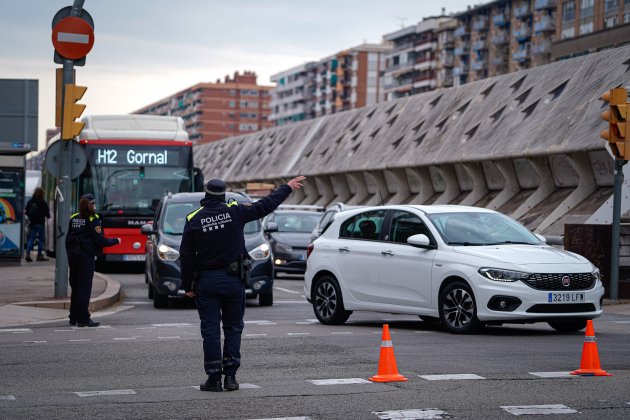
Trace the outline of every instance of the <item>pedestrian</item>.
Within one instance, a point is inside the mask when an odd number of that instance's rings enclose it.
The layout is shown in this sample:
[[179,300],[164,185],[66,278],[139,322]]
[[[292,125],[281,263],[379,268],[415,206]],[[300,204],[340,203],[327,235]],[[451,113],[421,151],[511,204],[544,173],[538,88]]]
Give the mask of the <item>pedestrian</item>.
[[[204,369],[209,378],[199,386],[201,391],[208,391],[236,390],[240,387],[235,377],[241,361],[240,348],[242,331],[244,326],[245,294],[243,282],[234,266],[247,257],[244,239],[243,228],[246,223],[259,219],[273,212],[290,194],[293,190],[301,188],[305,177],[299,176],[292,179],[265,197],[252,204],[239,204],[234,201],[225,203],[226,182],[214,178],[206,184],[206,194],[200,203],[202,207],[188,215],[183,234],[180,251],[182,278],[182,285],[188,297],[194,297],[199,315],[204,355]],[[221,349],[221,322],[223,326],[224,338],[223,355]],[[221,376],[225,376],[222,388]],[[193,277],[197,278],[193,285]]]
[[88,309],[92,288],[96,257],[102,252],[102,248],[112,246],[120,243],[119,238],[104,238],[100,219],[95,210],[96,204],[93,194],[85,194],[79,201],[79,211],[71,216],[65,242],[70,271],[69,282],[72,289],[69,319],[69,324],[81,327],[95,327],[100,324],[92,320]]
[[49,261],[44,254],[45,238],[45,225],[46,219],[50,217],[49,207],[44,198],[45,190],[41,187],[37,187],[34,191],[32,198],[28,202],[25,208],[29,221],[29,233],[27,242],[26,255],[25,260],[32,263],[31,252],[34,246],[34,241],[38,239],[38,244],[37,261]]

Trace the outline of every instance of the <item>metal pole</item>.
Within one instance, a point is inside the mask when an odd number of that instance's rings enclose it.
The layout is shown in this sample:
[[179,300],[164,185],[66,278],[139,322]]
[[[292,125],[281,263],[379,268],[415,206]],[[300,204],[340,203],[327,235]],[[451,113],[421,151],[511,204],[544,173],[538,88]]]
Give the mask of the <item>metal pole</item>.
[[[55,269],[55,280],[54,297],[59,298],[66,297],[68,290],[68,260],[65,245],[65,241],[71,210],[72,193],[71,174],[72,150],[71,143],[74,139],[65,139],[61,138],[61,146],[59,172],[57,179],[57,186],[61,194],[54,194],[57,201],[55,250],[56,254]],[[74,60],[64,59],[63,63],[62,82],[63,95],[62,100],[62,116],[64,107],[65,89],[66,84],[74,84]],[[75,0],[70,15],[73,16],[81,16],[84,0]],[[62,131],[63,129],[63,117],[62,119]]]
[[628,161],[615,159],[614,189],[613,198],[613,212],[612,233],[611,256],[610,294],[610,298],[613,302],[617,302],[618,296],[619,261],[620,231],[621,205],[621,193],[622,185],[624,181],[623,167]]

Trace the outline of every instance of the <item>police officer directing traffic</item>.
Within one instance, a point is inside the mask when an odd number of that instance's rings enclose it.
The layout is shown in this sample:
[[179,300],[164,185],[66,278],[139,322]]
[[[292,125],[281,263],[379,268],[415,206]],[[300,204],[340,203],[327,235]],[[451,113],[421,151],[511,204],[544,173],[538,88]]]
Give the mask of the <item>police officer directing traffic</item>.
[[[189,297],[196,297],[195,301],[198,309],[204,354],[204,368],[209,378],[199,386],[201,391],[237,390],[239,386],[235,376],[240,364],[240,354],[241,336],[244,325],[243,319],[245,307],[245,290],[241,280],[234,271],[232,267],[247,256],[244,239],[243,227],[246,223],[259,219],[271,213],[288,197],[293,190],[301,188],[305,177],[298,176],[275,190],[269,195],[252,204],[239,204],[234,201],[230,203],[225,202],[226,182],[214,178],[207,183],[205,198],[201,200],[201,208],[189,214],[185,225],[180,250],[180,256],[183,287]],[[221,351],[220,328],[221,320],[223,324],[224,339],[223,356]],[[196,273],[198,278],[193,286],[193,277]],[[221,374],[226,375],[222,387]]]
[[99,323],[92,320],[88,309],[91,293],[95,268],[95,258],[102,252],[102,248],[112,246],[120,243],[119,239],[104,237],[100,220],[95,210],[96,205],[94,196],[86,193],[79,201],[79,211],[71,216],[65,244],[69,263],[69,282],[72,289],[69,319],[69,324],[81,327],[97,327]]

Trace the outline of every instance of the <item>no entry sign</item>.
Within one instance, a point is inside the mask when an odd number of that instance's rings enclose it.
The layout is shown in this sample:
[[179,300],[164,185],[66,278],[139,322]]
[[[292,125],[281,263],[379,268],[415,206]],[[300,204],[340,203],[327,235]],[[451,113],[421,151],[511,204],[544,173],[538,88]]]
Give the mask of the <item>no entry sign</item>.
[[86,56],[92,48],[94,43],[94,32],[92,27],[86,20],[74,16],[70,16],[62,19],[54,25],[52,33],[52,42],[57,53],[63,57],[74,60],[80,59]]

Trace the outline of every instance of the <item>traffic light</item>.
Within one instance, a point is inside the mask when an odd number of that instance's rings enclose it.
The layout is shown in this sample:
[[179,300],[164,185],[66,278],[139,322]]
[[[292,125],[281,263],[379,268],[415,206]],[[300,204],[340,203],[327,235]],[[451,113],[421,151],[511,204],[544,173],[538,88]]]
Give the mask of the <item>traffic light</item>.
[[609,108],[601,114],[601,118],[609,123],[608,129],[604,130],[600,133],[600,137],[608,141],[610,147],[613,154],[617,160],[628,160],[630,157],[630,135],[628,121],[628,113],[630,109],[627,102],[627,90],[623,88],[613,88],[603,94],[601,98],[603,101],[609,103]]
[[84,126],[84,123],[75,121],[76,118],[80,117],[87,105],[82,104],[75,103],[82,98],[86,91],[87,87],[70,84],[65,85],[63,112],[62,139],[67,140],[74,139],[80,132]]

